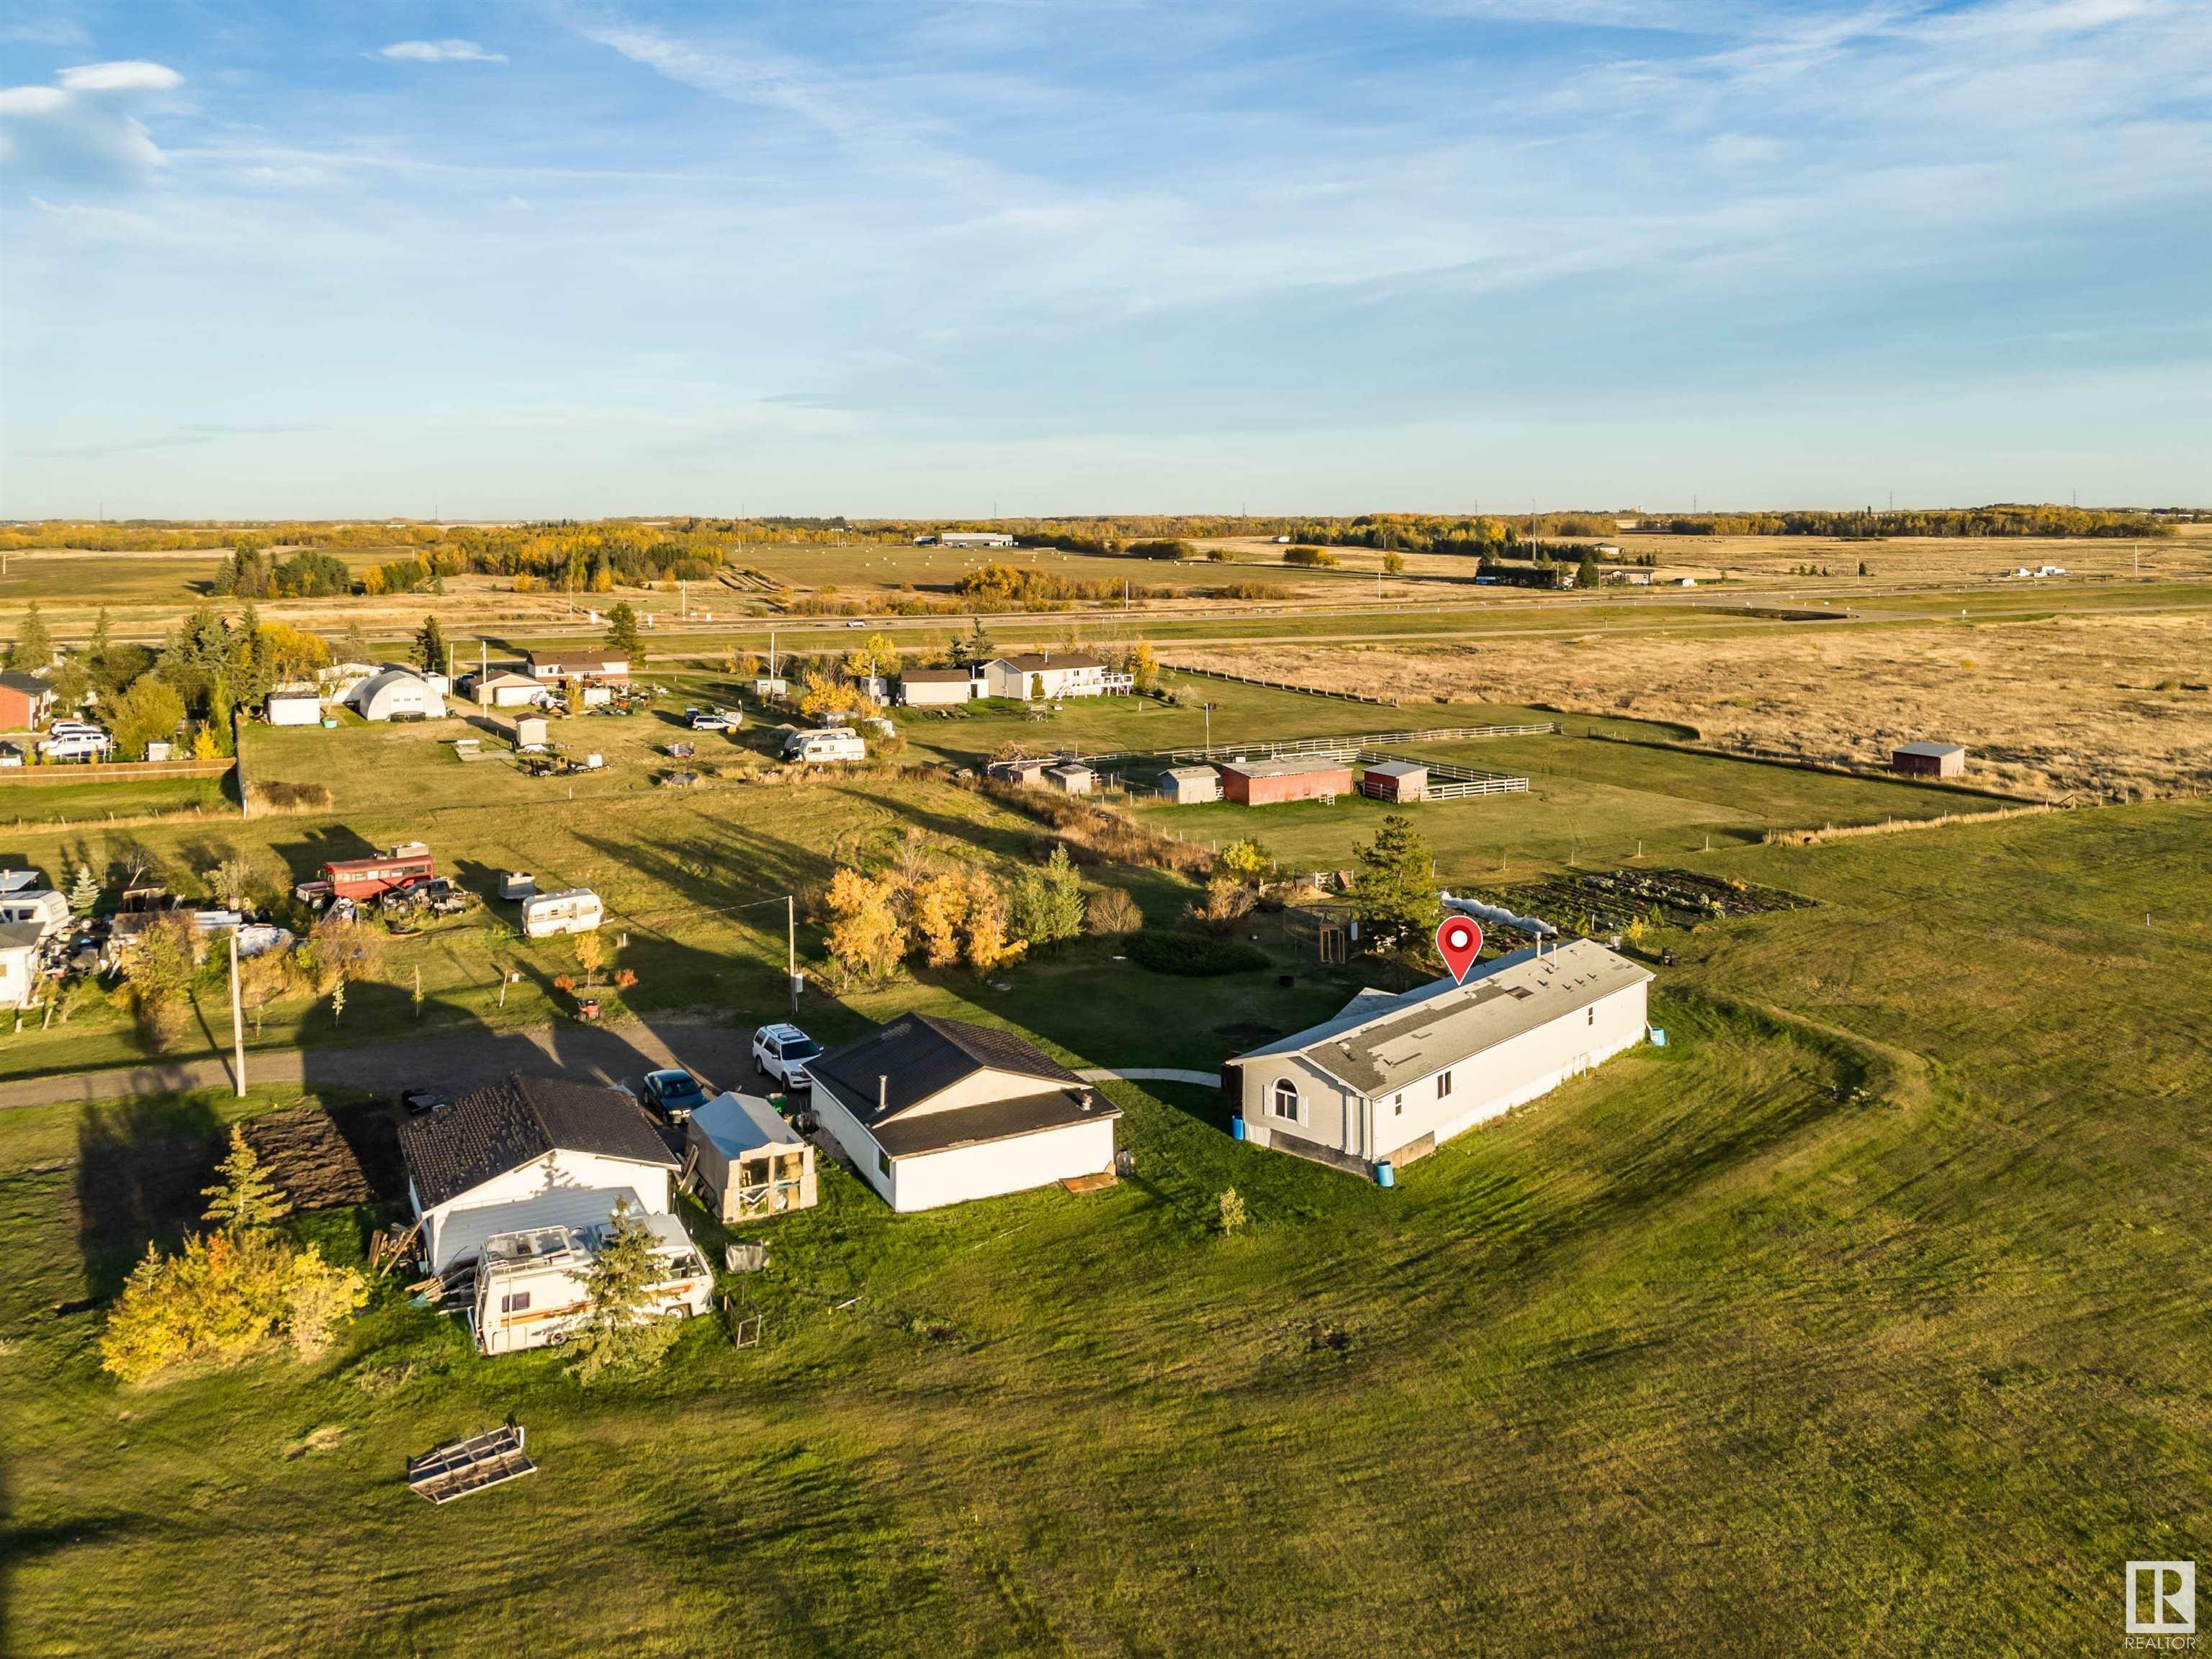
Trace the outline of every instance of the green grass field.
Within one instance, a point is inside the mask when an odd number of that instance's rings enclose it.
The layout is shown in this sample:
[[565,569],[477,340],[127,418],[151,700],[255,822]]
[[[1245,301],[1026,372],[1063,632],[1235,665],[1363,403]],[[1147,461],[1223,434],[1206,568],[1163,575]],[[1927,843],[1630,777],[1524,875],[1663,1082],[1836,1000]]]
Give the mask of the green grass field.
[[[834,1172],[818,1209],[775,1224],[770,1272],[733,1287],[769,1316],[769,1341],[741,1353],[702,1323],[651,1380],[581,1393],[544,1357],[480,1360],[456,1329],[387,1294],[332,1359],[121,1391],[94,1370],[97,1307],[148,1228],[130,1150],[198,1147],[233,1106],[198,1098],[0,1115],[0,1203],[13,1270],[0,1285],[0,1430],[9,1446],[0,1645],[11,1653],[1043,1653],[1458,1654],[2085,1652],[2119,1641],[2120,1563],[2198,1555],[2212,1517],[2203,1122],[2212,808],[2187,804],[2064,814],[1794,849],[1744,847],[1692,861],[1818,896],[1821,907],[1680,933],[1653,1013],[1669,1036],[1412,1167],[1395,1193],[1231,1141],[1206,1092],[1119,1089],[1136,1178],[1089,1199],[1050,1192],[899,1218]],[[432,1511],[400,1484],[404,1455],[515,1413],[544,1468],[531,1482]],[[1013,1017],[1048,1034],[1095,1026],[1093,978],[1066,967],[1025,981]],[[1249,1236],[1213,1235],[1214,1196],[1234,1184],[1252,1209]],[[1194,1031],[1212,1010],[1152,1013]]]

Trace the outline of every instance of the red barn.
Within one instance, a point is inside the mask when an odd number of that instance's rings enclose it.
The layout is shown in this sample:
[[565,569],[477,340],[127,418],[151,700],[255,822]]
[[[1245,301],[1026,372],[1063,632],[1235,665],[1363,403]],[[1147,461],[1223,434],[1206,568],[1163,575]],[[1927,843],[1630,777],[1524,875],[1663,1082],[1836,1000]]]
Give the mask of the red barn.
[[1289,758],[1243,760],[1224,763],[1220,767],[1224,798],[1229,801],[1254,805],[1327,798],[1354,792],[1352,766],[1348,761],[1319,757]]

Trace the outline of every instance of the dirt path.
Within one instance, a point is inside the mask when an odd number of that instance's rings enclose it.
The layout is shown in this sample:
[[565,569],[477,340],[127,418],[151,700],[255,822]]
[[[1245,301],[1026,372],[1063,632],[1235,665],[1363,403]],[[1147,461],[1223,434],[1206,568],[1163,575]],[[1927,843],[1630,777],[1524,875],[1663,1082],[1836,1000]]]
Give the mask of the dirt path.
[[[637,1086],[638,1078],[650,1068],[684,1064],[716,1088],[750,1082],[750,1030],[692,1019],[623,1020],[598,1027],[568,1023],[514,1031],[458,1033],[358,1046],[248,1052],[246,1080],[253,1086],[342,1087],[383,1093],[422,1085],[458,1091],[495,1081],[513,1071],[553,1070]],[[0,1083],[0,1109],[152,1095],[231,1085],[230,1062],[223,1057],[205,1057]]]

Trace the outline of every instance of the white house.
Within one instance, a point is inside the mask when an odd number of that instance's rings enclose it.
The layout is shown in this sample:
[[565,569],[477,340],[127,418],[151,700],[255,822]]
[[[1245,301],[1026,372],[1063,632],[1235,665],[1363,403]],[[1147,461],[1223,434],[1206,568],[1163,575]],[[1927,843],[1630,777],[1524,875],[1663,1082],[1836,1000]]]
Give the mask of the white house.
[[646,1213],[664,1214],[671,1208],[671,1173],[679,1166],[656,1127],[634,1098],[620,1090],[562,1079],[515,1074],[402,1124],[398,1133],[413,1212],[422,1222],[426,1259],[434,1272],[442,1273],[479,1247],[483,1235],[455,1221],[464,1212],[523,1202],[558,1188],[633,1194]]
[[397,719],[423,719],[441,717],[445,714],[443,685],[404,666],[388,665],[350,690],[344,699],[368,721],[386,721]]
[[563,684],[606,680],[626,681],[630,675],[630,658],[627,652],[603,647],[568,651],[528,651],[528,674],[543,684]]
[[36,980],[37,962],[45,930],[37,922],[0,922],[0,1008],[19,1008],[29,1002]]
[[1577,940],[1553,948],[1516,953],[1477,969],[1460,985],[1448,979],[1398,995],[1364,990],[1334,1019],[1239,1056],[1231,1062],[1230,1088],[1238,1103],[1248,1140],[1365,1175],[1413,1162],[1453,1136],[1527,1102],[1644,1039],[1650,972],[1597,943]]
[[1028,1042],[1006,1032],[911,1012],[809,1064],[812,1110],[819,1125],[896,1212],[911,1212],[1024,1190],[1111,1169],[1119,1109],[1077,1076]]
[[1010,548],[1015,545],[1016,537],[1007,532],[961,532],[955,531],[918,536],[913,539],[915,545],[938,545],[957,549]]
[[989,696],[1022,700],[1054,699],[1128,692],[1133,687],[1131,675],[1110,673],[1103,659],[1085,653],[1028,653],[994,660],[981,669]]
[[545,684],[531,676],[507,670],[482,672],[465,678],[467,693],[479,707],[503,709],[535,705],[545,702],[550,695]]

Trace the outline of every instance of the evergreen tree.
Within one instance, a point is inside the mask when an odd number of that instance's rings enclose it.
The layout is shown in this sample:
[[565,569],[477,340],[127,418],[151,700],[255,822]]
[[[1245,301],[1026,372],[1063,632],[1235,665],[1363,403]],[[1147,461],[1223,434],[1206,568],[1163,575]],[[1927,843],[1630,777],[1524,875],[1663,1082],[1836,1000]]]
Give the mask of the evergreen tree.
[[1578,590],[1587,590],[1597,587],[1601,583],[1601,570],[1595,551],[1587,550],[1583,554],[1577,570],[1576,586]]
[[368,664],[374,661],[371,646],[357,618],[349,621],[342,644],[343,659],[349,663]]
[[672,1322],[653,1316],[653,1291],[665,1277],[654,1250],[653,1234],[635,1216],[626,1197],[619,1200],[586,1279],[588,1310],[566,1342],[572,1357],[568,1370],[580,1382],[590,1384],[609,1370],[637,1369],[653,1363],[664,1354],[677,1334]]
[[88,659],[95,672],[104,664],[110,648],[110,627],[108,609],[103,605],[98,611],[86,653]]
[[619,653],[631,659],[634,667],[642,662],[643,643],[639,620],[634,609],[626,600],[614,605],[609,614],[605,643],[610,653]]
[[219,1182],[203,1190],[210,1202],[204,1218],[208,1224],[234,1237],[269,1226],[289,1212],[290,1205],[275,1182],[267,1176],[239,1127],[232,1127],[228,1153],[219,1169]]
[[417,662],[425,672],[443,673],[445,665],[446,643],[437,617],[434,614],[426,616],[416,636],[416,653]]
[[100,894],[100,882],[89,866],[79,866],[75,872],[67,893],[67,902],[71,914],[79,917],[89,916],[96,906]]
[[55,648],[36,600],[29,602],[8,658],[9,667],[28,672],[44,671],[52,665]]
[[1354,849],[1360,868],[1354,878],[1349,899],[1369,948],[1377,951],[1421,949],[1441,921],[1442,912],[1436,889],[1431,854],[1424,840],[1403,815],[1393,814],[1385,817],[1371,844]]

